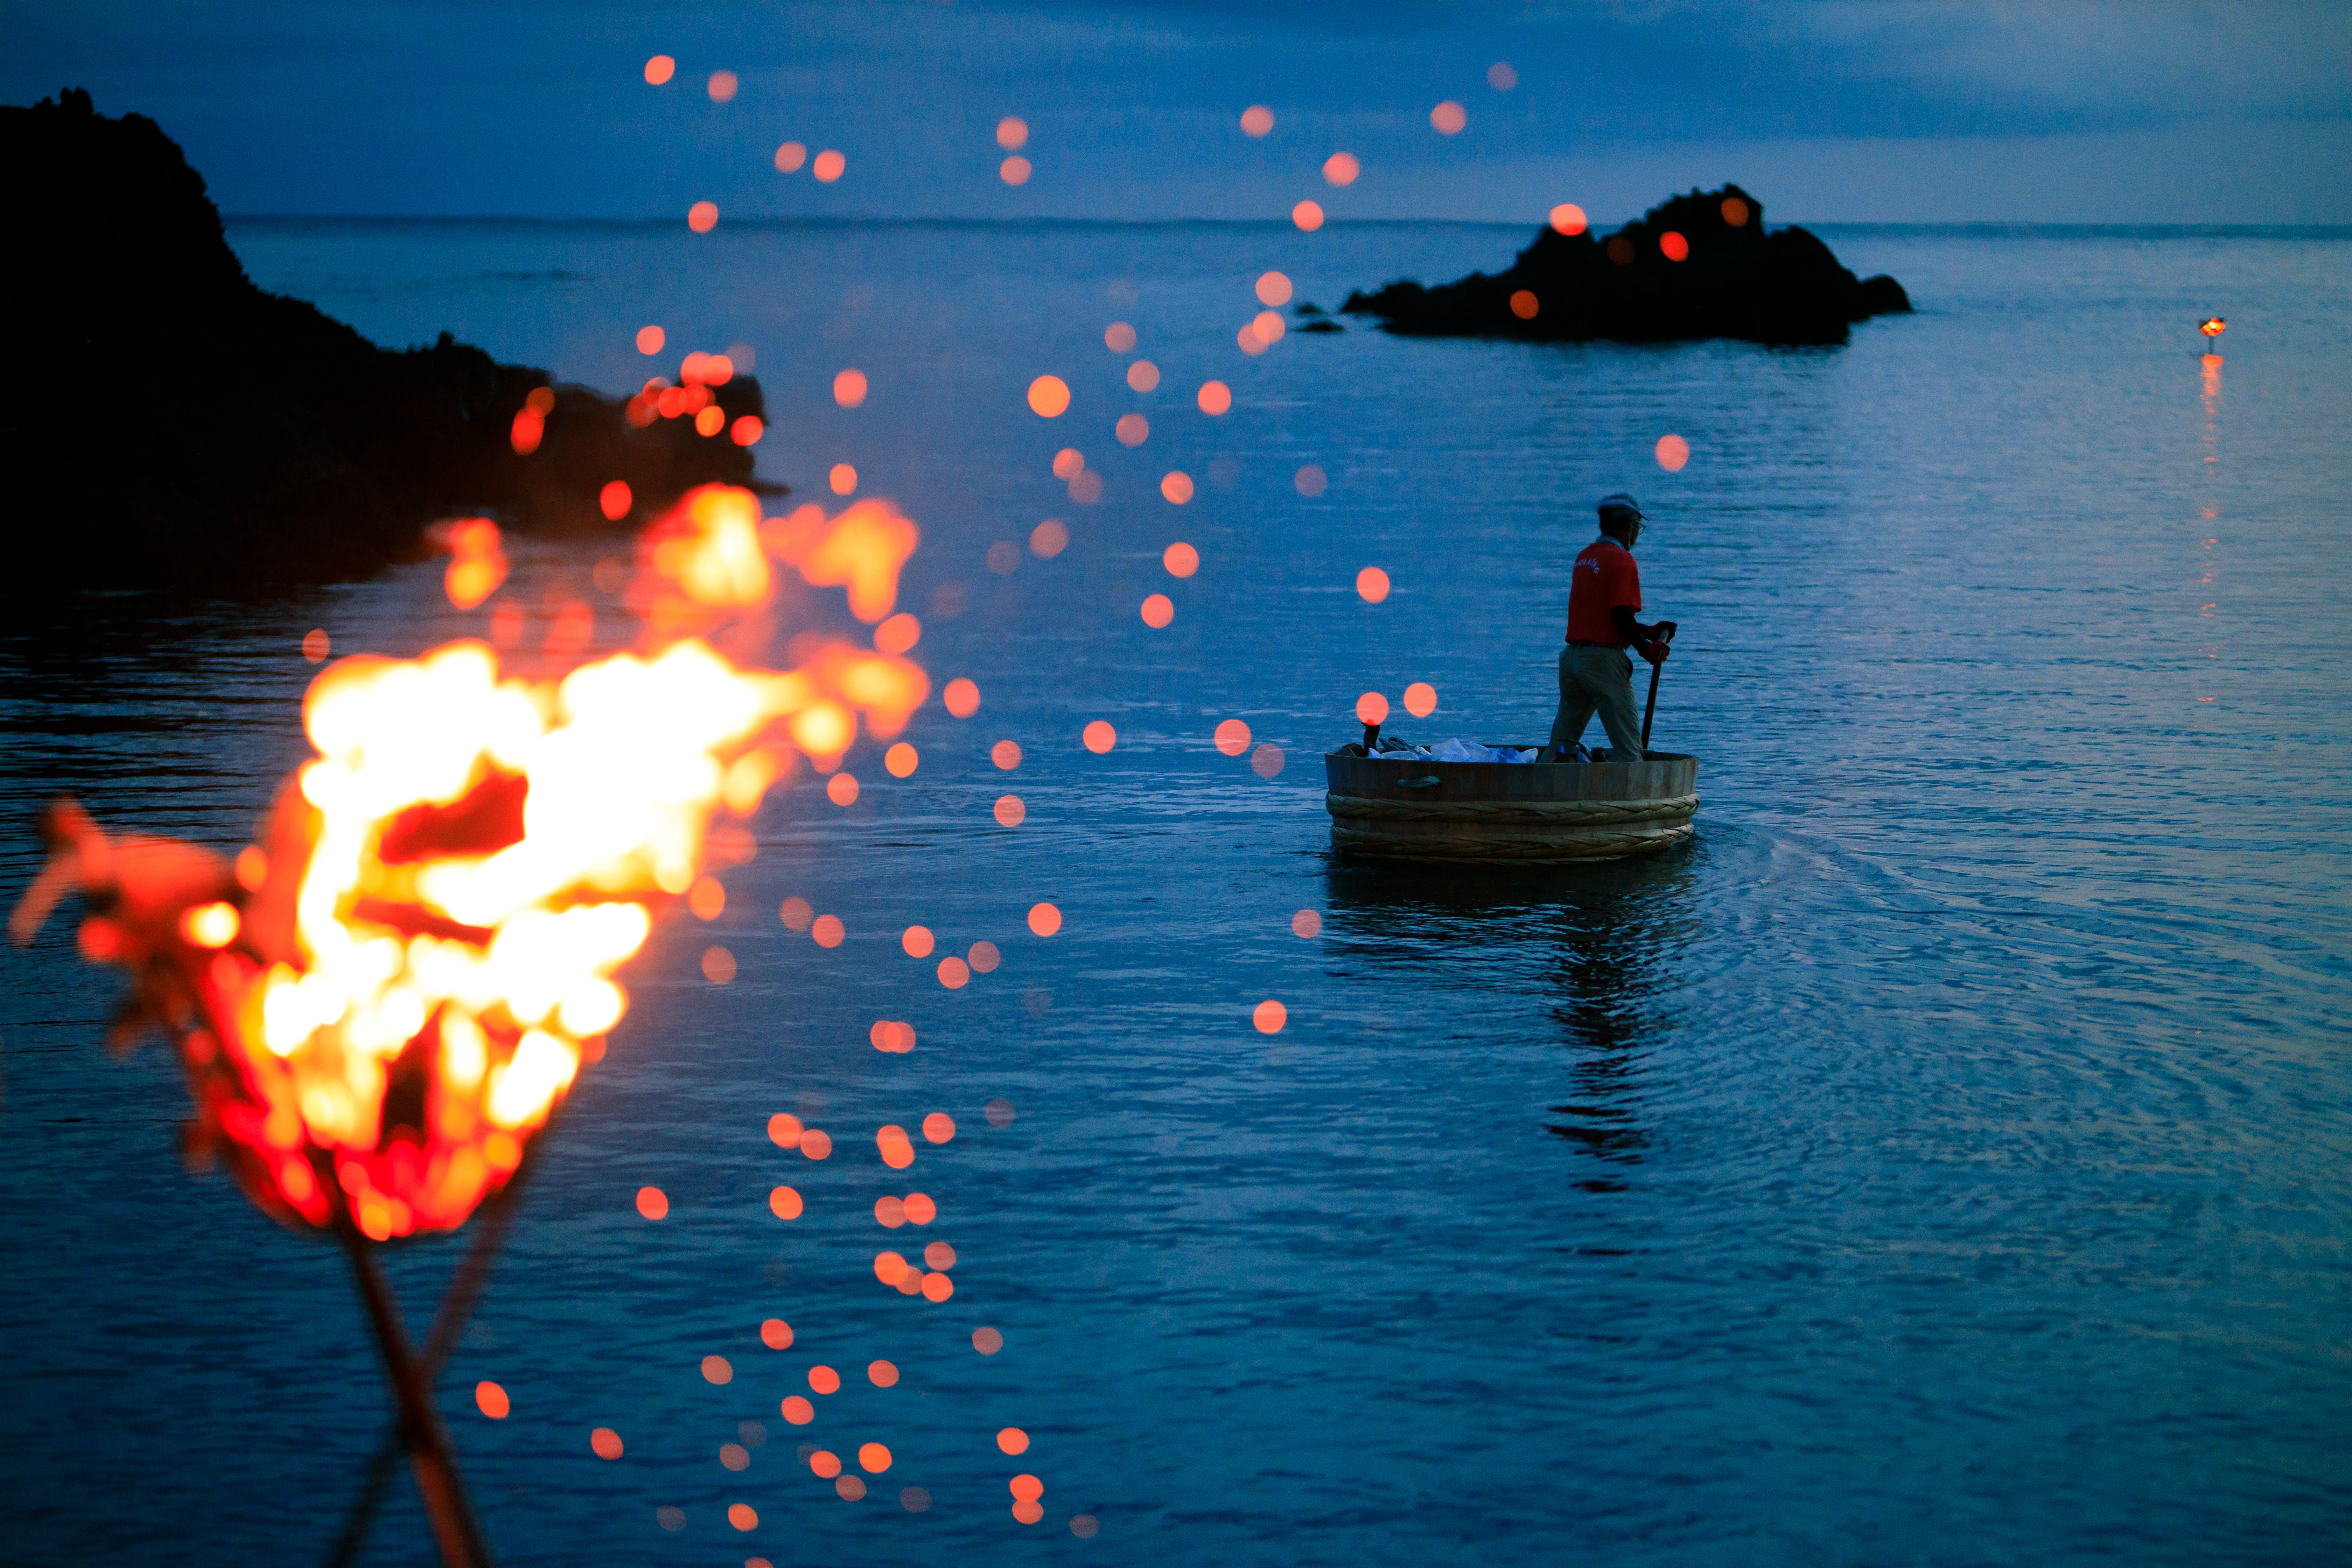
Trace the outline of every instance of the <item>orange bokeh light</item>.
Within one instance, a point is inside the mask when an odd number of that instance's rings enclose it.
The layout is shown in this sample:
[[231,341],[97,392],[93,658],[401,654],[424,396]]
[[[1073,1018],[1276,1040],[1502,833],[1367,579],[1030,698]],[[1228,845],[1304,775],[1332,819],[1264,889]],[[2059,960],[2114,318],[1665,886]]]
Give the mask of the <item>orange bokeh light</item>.
[[856,468],[846,462],[834,465],[827,475],[829,487],[835,494],[845,496],[853,492],[857,487],[858,478]]
[[826,150],[819,153],[814,159],[812,172],[817,182],[828,184],[840,180],[845,170],[845,157],[836,150]]
[[1270,109],[1262,105],[1254,105],[1246,108],[1240,119],[1240,128],[1251,138],[1262,138],[1270,132],[1275,123],[1275,118]]
[[902,779],[910,776],[917,769],[919,758],[917,750],[911,743],[901,742],[893,744],[886,752],[884,761],[886,771],[894,777]]
[[1000,1430],[996,1437],[996,1443],[1001,1451],[1011,1456],[1017,1456],[1026,1452],[1030,1446],[1030,1439],[1024,1429],[1009,1426]]
[[1269,999],[1259,1003],[1253,1012],[1254,1026],[1262,1033],[1270,1035],[1279,1032],[1286,1023],[1286,1009],[1279,1001]]
[[1179,469],[1166,474],[1160,484],[1160,492],[1167,500],[1175,505],[1185,505],[1193,498],[1194,483],[1188,475]]
[[1147,625],[1154,629],[1162,629],[1172,622],[1174,612],[1172,602],[1167,595],[1156,593],[1150,595],[1143,601],[1140,611],[1141,617]]
[[[1025,1502],[1033,1503],[1042,1496],[1044,1489],[1042,1481],[1033,1474],[1024,1474],[1014,1477],[1009,1483],[1009,1489],[1013,1496]],[[1025,1448],[1025,1436],[1023,1443]]]
[[1450,100],[1440,102],[1431,110],[1430,122],[1439,133],[1448,136],[1458,134],[1466,125],[1466,111],[1461,103]]
[[1049,902],[1041,902],[1033,906],[1027,916],[1027,924],[1034,933],[1041,937],[1050,937],[1059,931],[1063,922],[1062,913],[1056,906]]
[[308,661],[315,665],[323,662],[329,656],[331,649],[331,640],[328,633],[322,628],[313,628],[303,636],[300,646],[303,655]]
[[1082,732],[1082,742],[1088,751],[1099,754],[1109,752],[1117,742],[1117,732],[1115,727],[1106,721],[1097,720],[1087,722]]
[[789,1324],[779,1319],[767,1319],[761,1323],[760,1331],[762,1342],[771,1349],[780,1351],[789,1348],[793,1342],[793,1333]]
[[1293,296],[1293,286],[1289,278],[1281,272],[1270,270],[1258,277],[1254,288],[1255,296],[1263,305],[1271,308],[1279,307],[1289,302]]
[[658,1187],[647,1185],[640,1188],[635,1196],[635,1205],[642,1217],[651,1221],[659,1221],[667,1216],[669,1207],[666,1194]]
[[1559,204],[1551,209],[1549,219],[1551,227],[1563,236],[1572,237],[1585,233],[1589,226],[1587,216],[1581,207],[1574,204]]
[[845,807],[855,803],[860,794],[860,786],[855,776],[845,772],[835,773],[826,784],[825,795],[835,805]]
[[984,940],[976,942],[969,949],[966,956],[969,966],[975,973],[992,973],[1001,963],[1001,951],[992,943]]
[[1291,921],[1291,929],[1295,936],[1304,939],[1311,939],[1319,935],[1323,923],[1322,918],[1318,911],[1312,909],[1302,909],[1295,913]]
[[739,1531],[747,1532],[756,1528],[759,1522],[757,1512],[751,1505],[738,1502],[729,1506],[727,1516],[731,1526]]
[[779,1220],[790,1221],[799,1218],[804,1211],[803,1199],[795,1189],[788,1185],[778,1185],[772,1190],[768,1203],[772,1212]]
[[1034,379],[1027,391],[1027,402],[1033,412],[1045,418],[1057,417],[1068,408],[1071,399],[1069,389],[1066,383],[1056,376],[1046,374]]
[[1670,261],[1680,262],[1688,257],[1690,248],[1687,239],[1678,232],[1668,231],[1662,235],[1659,242],[1661,251]]
[[817,916],[812,924],[810,936],[822,947],[829,948],[838,946],[845,938],[845,927],[839,917],[830,914]]
[[878,1474],[887,1471],[892,1463],[892,1457],[888,1447],[877,1442],[869,1442],[861,1446],[858,1451],[858,1461],[861,1467],[869,1473]]
[[733,1369],[727,1358],[714,1353],[704,1356],[700,1363],[700,1371],[706,1381],[714,1385],[725,1385],[733,1380]]
[[944,691],[944,704],[950,714],[959,719],[969,719],[981,706],[981,694],[975,683],[967,678],[959,677],[950,681]]
[[1130,411],[1117,421],[1114,433],[1116,438],[1120,444],[1130,447],[1140,445],[1148,438],[1150,428],[1146,416]]
[[615,1430],[605,1427],[600,1427],[593,1430],[591,1436],[592,1451],[599,1458],[609,1461],[620,1458],[625,1451],[623,1441]]
[[833,1149],[830,1135],[819,1129],[810,1128],[803,1131],[798,1146],[802,1153],[808,1159],[821,1161],[828,1157]]
[[867,378],[863,372],[855,368],[847,368],[837,373],[833,382],[833,396],[839,406],[849,408],[860,406],[866,401],[868,391]]
[[902,948],[908,955],[918,958],[927,958],[935,949],[935,934],[927,927],[917,924],[908,926],[902,934]]
[[[962,959],[950,955],[940,961],[936,971],[937,979],[943,987],[952,990],[963,988],[969,983],[971,976],[970,967]],[[1003,823],[1003,817],[1001,809],[997,818]],[[1004,826],[1015,826],[1015,822],[1005,822]]]
[[798,172],[807,163],[808,150],[804,144],[795,141],[788,141],[778,147],[773,159],[775,168],[782,173],[790,174]]
[[838,1392],[841,1385],[841,1380],[837,1373],[829,1366],[821,1364],[813,1367],[806,1376],[811,1389],[818,1394],[829,1396]]
[[504,1420],[510,1413],[510,1399],[501,1385],[494,1382],[483,1381],[477,1384],[476,1403],[483,1415],[493,1420]]
[[1523,320],[1532,320],[1538,313],[1539,304],[1538,298],[1532,291],[1522,289],[1512,292],[1508,300],[1509,310],[1517,318]]
[[889,1123],[877,1131],[877,1150],[886,1165],[893,1169],[904,1169],[912,1164],[915,1155],[911,1142],[904,1128]]
[[722,69],[712,74],[707,81],[707,94],[715,102],[729,102],[736,97],[740,84],[735,72]]
[[780,1413],[786,1421],[795,1426],[804,1426],[813,1423],[815,1412],[813,1402],[803,1395],[794,1394],[783,1398],[780,1405]]
[[1360,571],[1355,580],[1355,587],[1360,596],[1368,602],[1375,604],[1383,602],[1391,591],[1391,579],[1381,568],[1368,566]]
[[1010,739],[1001,739],[991,749],[991,761],[1001,771],[1011,771],[1018,767],[1022,760],[1023,751],[1017,742]]
[[896,1364],[887,1360],[877,1360],[869,1363],[867,1370],[869,1380],[876,1387],[894,1387],[899,1380],[900,1375]]
[[607,520],[617,521],[627,516],[632,510],[634,500],[630,488],[624,480],[614,479],[603,486],[599,494],[600,510]]
[[1323,494],[1328,487],[1328,476],[1319,466],[1310,464],[1301,467],[1294,475],[1294,486],[1299,495],[1309,498],[1318,497]]
[[726,898],[724,887],[716,878],[706,875],[697,879],[688,892],[688,907],[697,917],[707,921],[716,920],[725,908]]
[[1009,186],[1019,186],[1027,183],[1034,173],[1034,166],[1029,159],[1016,154],[1004,159],[1000,165],[1000,179]]
[[983,1355],[994,1355],[1003,1349],[1003,1337],[1001,1331],[992,1327],[984,1327],[974,1330],[971,1336],[971,1342],[976,1352]]
[[796,1148],[804,1133],[801,1119],[789,1113],[779,1112],[772,1115],[767,1124],[767,1132],[772,1142],[782,1148]]
[[841,1474],[841,1463],[838,1458],[829,1451],[816,1450],[809,1456],[810,1468],[818,1478],[831,1479]]
[[1148,393],[1156,389],[1160,380],[1160,374],[1157,366],[1150,361],[1138,360],[1129,364],[1125,378],[1130,389],[1139,393]]
[[951,1141],[955,1134],[956,1129],[953,1119],[945,1112],[935,1111],[926,1115],[921,1124],[921,1131],[926,1141],[937,1144],[943,1144]]
[[1368,691],[1360,696],[1355,706],[1355,712],[1359,721],[1367,725],[1383,723],[1389,715],[1389,702],[1383,695],[1376,691]]
[[1058,520],[1047,519],[1041,522],[1032,531],[1028,543],[1032,553],[1041,558],[1049,559],[1058,554],[1070,542],[1068,528]]
[[1296,205],[1292,210],[1292,219],[1297,227],[1305,232],[1314,232],[1323,226],[1325,219],[1323,209],[1315,201],[1304,200]]
[[922,628],[919,619],[911,614],[903,612],[887,617],[877,626],[874,640],[877,651],[894,655],[904,655],[919,642]]
[[1251,731],[1247,723],[1236,718],[1221,721],[1214,732],[1214,743],[1218,751],[1228,757],[1238,756],[1249,748],[1251,738]]
[[[999,797],[992,807],[993,817],[1002,826],[1009,828],[1019,826],[1025,819],[1025,806],[1020,796],[1007,794]],[[947,963],[953,963],[959,962],[951,959]]]
[[1016,116],[1006,116],[999,121],[995,131],[995,138],[999,146],[1006,152],[1017,151],[1024,145],[1029,136],[1029,128],[1024,121]]
[[635,345],[639,353],[648,356],[659,353],[665,346],[667,339],[665,330],[657,324],[649,324],[638,330],[635,339]]
[[1686,440],[1675,433],[1661,437],[1654,448],[1655,459],[1661,468],[1670,472],[1678,472],[1687,465],[1691,450]]
[[1358,178],[1360,172],[1360,162],[1351,153],[1339,151],[1326,160],[1322,169],[1323,178],[1334,187],[1344,187],[1350,184]]
[[1229,387],[1223,381],[1212,380],[1202,384],[1197,395],[1198,405],[1203,412],[1213,416],[1224,415],[1232,406],[1232,395]]
[[719,211],[715,203],[706,200],[694,203],[690,207],[688,216],[689,228],[696,233],[705,233],[714,228],[718,220]]
[[937,1216],[937,1206],[932,1199],[921,1193],[910,1193],[903,1200],[903,1210],[908,1222],[919,1226],[930,1224]]
[[693,422],[698,434],[707,437],[717,435],[727,424],[725,411],[714,404],[703,407],[697,415]]
[[730,437],[737,446],[746,447],[756,444],[764,433],[764,424],[757,416],[744,415],[735,419],[730,427]]
[[1163,552],[1162,560],[1163,567],[1172,575],[1180,579],[1190,578],[1197,573],[1201,562],[1197,550],[1188,542],[1179,542],[1168,546]]
[[1750,209],[1748,203],[1737,196],[1726,196],[1720,205],[1720,211],[1727,225],[1733,227],[1740,227],[1746,225],[1750,216]]
[[1434,711],[1437,704],[1437,695],[1433,687],[1426,682],[1413,682],[1406,688],[1403,700],[1407,711],[1416,717],[1426,717]]
[[1270,780],[1280,773],[1286,761],[1286,753],[1281,747],[1271,743],[1260,744],[1252,754],[1250,766],[1262,778]]
[[[1137,329],[1124,321],[1114,321],[1105,330],[1104,340],[1107,347],[1114,353],[1124,353],[1133,351],[1138,341]],[[1059,475],[1057,470],[1057,477],[1067,478],[1067,475]]]
[[1286,326],[1278,312],[1265,310],[1253,318],[1248,329],[1261,342],[1270,346],[1285,335]]
[[644,79],[647,83],[657,86],[667,84],[675,74],[676,65],[675,58],[666,55],[656,55],[647,60],[644,68]]

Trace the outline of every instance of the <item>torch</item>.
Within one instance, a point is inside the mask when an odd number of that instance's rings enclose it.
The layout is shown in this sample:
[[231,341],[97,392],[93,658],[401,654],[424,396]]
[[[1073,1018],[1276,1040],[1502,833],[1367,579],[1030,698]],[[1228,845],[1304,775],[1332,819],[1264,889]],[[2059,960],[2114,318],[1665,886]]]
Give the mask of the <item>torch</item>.
[[[461,639],[409,660],[360,656],[330,666],[305,694],[303,725],[316,753],[282,787],[260,840],[229,859],[195,845],[104,831],[74,802],[59,802],[45,821],[52,856],[11,917],[11,936],[26,942],[68,892],[83,894],[82,953],[129,970],[132,992],[113,1029],[118,1047],[152,1029],[175,1041],[194,1104],[190,1152],[226,1163],[255,1205],[289,1227],[342,1246],[382,1354],[410,1465],[449,1568],[487,1568],[490,1558],[432,1395],[432,1382],[485,1275],[533,1149],[628,1005],[616,974],[704,876],[706,839],[719,813],[747,818],[803,755],[831,767],[859,732],[894,737],[929,691],[927,677],[899,655],[832,639],[788,672],[738,667],[709,640],[721,631],[772,633],[775,568],[791,565],[812,585],[843,585],[860,621],[884,620],[918,530],[886,501],[865,500],[830,520],[814,505],[767,521],[751,491],[707,485],[647,531],[631,602],[646,628],[645,646],[536,679],[506,672],[488,643]],[[486,1204],[491,1206],[423,1349],[411,1342],[374,1254],[402,1239],[457,1231]],[[493,524],[478,519],[451,530],[450,597],[472,608],[505,574]],[[372,1479],[352,1529],[362,1530],[381,1482]]]
[[2199,329],[2208,341],[2208,352],[2218,348],[2218,339],[2226,329],[2226,321],[2217,316],[2209,318],[2200,322]]

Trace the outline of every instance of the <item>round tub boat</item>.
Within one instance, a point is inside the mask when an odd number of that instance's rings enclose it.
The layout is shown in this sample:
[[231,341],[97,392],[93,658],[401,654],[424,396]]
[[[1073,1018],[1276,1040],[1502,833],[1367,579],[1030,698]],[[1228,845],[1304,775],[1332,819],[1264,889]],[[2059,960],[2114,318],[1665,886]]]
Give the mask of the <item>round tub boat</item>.
[[1651,750],[1643,761],[1560,764],[1433,762],[1326,753],[1328,800],[1334,848],[1349,855],[1462,861],[1556,861],[1622,858],[1655,852],[1689,838],[1698,801],[1696,757]]

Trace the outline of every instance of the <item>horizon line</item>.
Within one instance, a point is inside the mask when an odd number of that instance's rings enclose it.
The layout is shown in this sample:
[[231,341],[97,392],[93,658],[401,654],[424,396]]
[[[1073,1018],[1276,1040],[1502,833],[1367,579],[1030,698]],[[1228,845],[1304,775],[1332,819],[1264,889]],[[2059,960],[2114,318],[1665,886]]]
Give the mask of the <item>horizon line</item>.
[[[2352,224],[2104,222],[2018,219],[1936,221],[1799,219],[1768,225],[1768,231],[1790,227],[1923,233],[2021,232],[2126,235],[2152,233],[2177,237],[2275,237],[2352,239]],[[867,226],[1034,228],[1293,228],[1290,218],[1016,216],[936,215],[770,215],[726,219],[722,227],[771,229]],[[645,230],[686,227],[676,216],[635,216],[579,215],[242,212],[220,214],[223,223],[338,223],[358,225],[493,225]],[[1544,220],[1419,217],[1383,218],[1328,218],[1322,227],[1545,229]],[[1638,220],[1638,216],[1615,222],[1592,221],[1587,232],[1598,234]]]

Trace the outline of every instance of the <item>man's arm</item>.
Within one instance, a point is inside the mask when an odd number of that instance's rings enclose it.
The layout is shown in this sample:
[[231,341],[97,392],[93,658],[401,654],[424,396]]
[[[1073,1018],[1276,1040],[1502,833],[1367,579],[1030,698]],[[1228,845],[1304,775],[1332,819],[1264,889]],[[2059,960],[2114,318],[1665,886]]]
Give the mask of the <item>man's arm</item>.
[[1664,620],[1646,626],[1638,623],[1631,607],[1617,605],[1611,609],[1612,626],[1618,636],[1639,651],[1645,659],[1654,664],[1663,662],[1667,656],[1669,640],[1676,629],[1676,623]]

